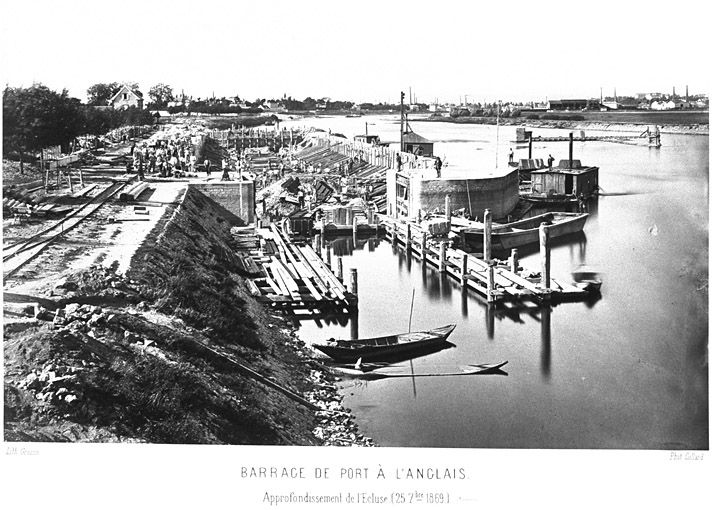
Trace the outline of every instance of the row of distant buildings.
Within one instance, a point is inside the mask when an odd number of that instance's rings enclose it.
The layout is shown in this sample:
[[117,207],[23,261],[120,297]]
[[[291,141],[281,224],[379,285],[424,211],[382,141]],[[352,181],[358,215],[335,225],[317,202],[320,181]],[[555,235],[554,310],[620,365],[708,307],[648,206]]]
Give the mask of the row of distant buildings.
[[[139,89],[134,89],[127,85],[122,85],[120,89],[109,99],[108,106],[118,109],[122,109],[132,107],[143,109],[144,105],[144,99],[143,94]],[[261,105],[254,105],[238,98],[240,97],[226,98],[213,98],[207,100],[208,103],[222,103],[226,106],[231,107],[239,107],[243,109],[256,108],[261,110],[277,112],[286,111],[286,109],[283,101],[275,99],[263,102]],[[181,93],[175,100],[170,101],[166,104],[166,108],[179,107],[183,106],[188,107],[194,101],[193,98]],[[316,101],[316,108],[325,109],[330,98],[323,98]]]
[[702,94],[691,96],[687,87],[684,96],[677,95],[673,86],[672,94],[667,94],[656,92],[639,93],[634,96],[618,96],[615,91],[613,97],[603,97],[602,92],[600,98],[578,99],[565,99],[551,100],[536,106],[532,105],[531,110],[576,111],[588,110],[593,111],[640,110],[655,110],[659,111],[667,110],[704,109],[709,108],[709,100],[706,94]]
[[[613,97],[581,99],[559,99],[525,105],[509,103],[502,105],[501,112],[511,112],[516,109],[527,111],[577,111],[658,110],[709,109],[709,100],[706,94],[690,96],[687,89],[684,97],[677,95],[673,87],[672,95],[658,92],[639,93],[634,96],[617,96],[615,91]],[[265,101],[258,105],[248,103],[238,97],[217,99],[211,98],[208,102],[219,102],[229,107],[250,108],[279,113],[287,111],[284,100],[274,99]],[[131,107],[143,108],[144,102],[143,93],[124,84],[109,101],[109,105],[116,109]],[[465,113],[464,109],[469,110],[470,105],[442,105],[435,103],[428,106],[416,104],[408,105],[408,110],[413,111],[448,112]],[[182,93],[179,97],[167,104],[167,108],[184,106],[189,107],[193,99]],[[326,110],[330,100],[327,96],[314,101],[316,110]],[[351,110],[361,111],[360,105],[354,105]]]

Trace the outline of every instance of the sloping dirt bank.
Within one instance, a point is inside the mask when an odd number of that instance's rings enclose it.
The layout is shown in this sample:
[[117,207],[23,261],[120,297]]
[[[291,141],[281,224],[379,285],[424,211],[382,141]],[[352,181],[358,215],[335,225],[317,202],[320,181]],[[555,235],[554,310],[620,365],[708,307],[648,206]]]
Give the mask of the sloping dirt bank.
[[[357,431],[349,414],[341,407],[332,381],[309,356],[285,319],[269,313],[249,296],[230,247],[229,223],[207,197],[189,187],[179,204],[169,209],[136,252],[126,275],[116,274],[115,268],[96,266],[67,276],[53,291],[53,304],[44,303],[48,309],[17,310],[18,315],[32,315],[4,325],[5,441],[119,441],[173,443],[259,444],[370,444]],[[312,405],[296,401],[248,375],[245,366],[290,392],[305,397]]]

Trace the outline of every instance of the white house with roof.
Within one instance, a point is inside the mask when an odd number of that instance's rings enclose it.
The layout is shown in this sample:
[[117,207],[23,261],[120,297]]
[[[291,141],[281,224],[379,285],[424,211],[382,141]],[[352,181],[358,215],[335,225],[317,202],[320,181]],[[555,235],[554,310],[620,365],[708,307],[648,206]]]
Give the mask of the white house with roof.
[[122,85],[115,95],[109,100],[109,106],[111,106],[115,109],[123,109],[131,107],[143,108],[143,94],[137,89],[133,90],[126,85]]

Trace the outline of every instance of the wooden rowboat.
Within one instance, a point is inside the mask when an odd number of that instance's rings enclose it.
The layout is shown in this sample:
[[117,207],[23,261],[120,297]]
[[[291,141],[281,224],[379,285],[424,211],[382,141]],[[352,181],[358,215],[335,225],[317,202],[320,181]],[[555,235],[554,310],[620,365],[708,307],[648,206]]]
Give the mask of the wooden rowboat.
[[[491,238],[493,250],[501,252],[510,250],[514,248],[539,242],[539,225],[545,222],[549,222],[549,237],[552,239],[566,235],[581,232],[589,215],[584,213],[551,212],[507,224],[493,225]],[[483,248],[483,228],[461,228],[460,234],[468,248],[476,250]]]
[[384,366],[368,367],[370,366],[362,366],[360,370],[351,366],[335,365],[329,367],[333,370],[346,377],[367,380],[376,380],[390,378],[412,378],[435,377],[447,377],[458,376],[495,374],[508,375],[500,369],[509,362],[505,361],[500,363],[488,364],[469,365],[460,367],[460,371],[423,373],[413,373],[404,367]]
[[366,361],[385,359],[392,356],[409,352],[415,352],[445,343],[448,337],[457,325],[451,324],[441,327],[426,331],[398,334],[366,339],[346,340],[331,340],[325,344],[313,344],[315,348],[337,361],[345,363],[354,363],[360,359]]
[[599,271],[598,270],[586,265],[581,265],[571,273],[576,286],[585,290],[591,293],[600,293],[602,282]]

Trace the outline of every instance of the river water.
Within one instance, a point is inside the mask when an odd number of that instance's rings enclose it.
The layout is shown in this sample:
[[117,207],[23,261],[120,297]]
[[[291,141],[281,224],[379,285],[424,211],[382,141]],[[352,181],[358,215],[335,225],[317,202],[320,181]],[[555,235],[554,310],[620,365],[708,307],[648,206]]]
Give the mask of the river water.
[[[602,142],[576,143],[573,156],[586,164],[600,166],[599,183],[605,192],[593,206],[582,237],[552,249],[552,276],[569,281],[571,271],[583,262],[603,272],[602,298],[596,302],[560,304],[549,309],[494,314],[474,293],[463,294],[458,284],[380,240],[339,240],[330,248],[343,256],[345,275],[352,266],[359,270],[359,313],[356,321],[303,321],[298,332],[305,342],[339,338],[379,336],[408,330],[411,296],[415,291],[412,330],[426,329],[450,323],[458,324],[450,339],[455,346],[411,361],[414,374],[458,370],[461,365],[507,361],[506,375],[405,378],[365,382],[344,379],[340,384],[346,406],[351,408],[363,432],[382,446],[521,448],[708,449],[708,201],[709,141],[707,136],[663,135],[661,149]],[[410,125],[419,134],[436,142],[434,151],[449,163],[442,175],[483,175],[506,162],[516,128],[414,121]],[[389,142],[398,140],[397,116],[355,118],[333,117],[284,121],[283,126],[313,126],[350,136],[368,131]],[[568,158],[568,143],[535,143],[534,157]],[[539,269],[538,252],[522,257],[524,268]],[[534,135],[568,135],[568,130],[534,129]],[[515,158],[526,157],[526,147],[516,148]],[[401,364],[410,372],[410,362]]]

